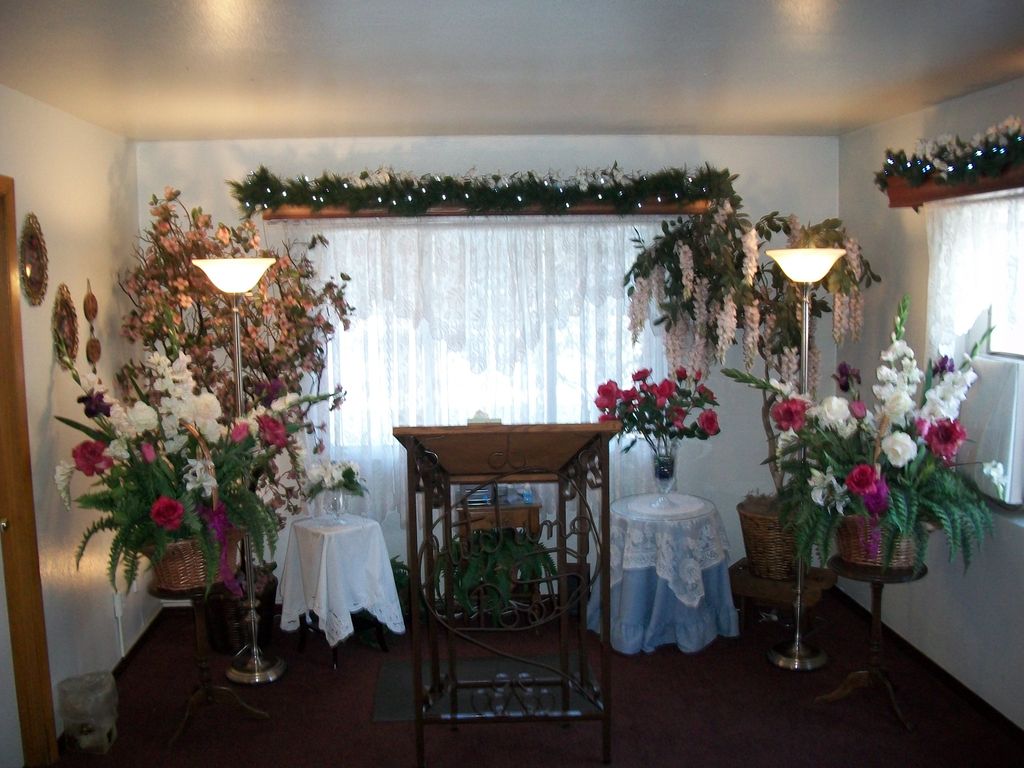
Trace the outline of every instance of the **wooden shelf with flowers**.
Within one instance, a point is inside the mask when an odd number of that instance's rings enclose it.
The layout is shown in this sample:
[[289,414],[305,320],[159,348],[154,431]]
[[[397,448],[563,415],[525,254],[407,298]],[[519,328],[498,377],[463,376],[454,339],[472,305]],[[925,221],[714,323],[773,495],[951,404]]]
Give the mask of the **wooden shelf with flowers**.
[[713,200],[733,195],[730,172],[707,166],[691,172],[685,168],[668,168],[652,173],[625,173],[615,164],[609,169],[578,171],[574,177],[565,178],[532,172],[457,176],[434,174],[415,175],[386,168],[346,175],[326,173],[315,179],[304,177],[283,179],[261,166],[241,181],[228,182],[245,218],[262,213],[263,219],[352,218],[405,216],[630,215],[690,215],[707,213]]
[[875,176],[875,184],[889,197],[889,207],[911,207],[915,209],[928,202],[1024,187],[1024,138],[1019,117],[1011,117],[966,141],[958,136],[919,141],[916,152],[908,157],[904,150],[888,150],[885,163]]

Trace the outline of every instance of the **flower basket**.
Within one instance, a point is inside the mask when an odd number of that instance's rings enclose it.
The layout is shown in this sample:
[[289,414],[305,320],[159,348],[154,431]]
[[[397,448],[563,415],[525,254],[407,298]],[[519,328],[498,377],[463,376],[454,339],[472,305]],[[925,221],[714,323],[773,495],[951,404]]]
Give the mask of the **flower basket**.
[[737,505],[749,571],[755,577],[776,580],[789,580],[795,576],[795,542],[792,533],[784,529],[780,520],[777,498],[764,496],[753,496],[745,499]]
[[[168,544],[162,558],[157,562],[153,562],[154,548],[146,548],[145,553],[151,560],[154,577],[153,586],[160,591],[188,591],[207,587],[206,566],[202,551],[195,539],[186,539]],[[242,536],[239,530],[235,529],[229,532],[225,545],[232,571],[238,569],[238,549]]]
[[[837,529],[837,542],[840,559],[855,565],[880,567],[884,565],[884,547],[880,544],[874,548],[873,554],[869,545],[869,533],[866,519],[859,516],[843,516]],[[898,536],[894,542],[893,555],[888,565],[889,569],[909,569],[915,566],[917,553],[914,538],[907,536]]]

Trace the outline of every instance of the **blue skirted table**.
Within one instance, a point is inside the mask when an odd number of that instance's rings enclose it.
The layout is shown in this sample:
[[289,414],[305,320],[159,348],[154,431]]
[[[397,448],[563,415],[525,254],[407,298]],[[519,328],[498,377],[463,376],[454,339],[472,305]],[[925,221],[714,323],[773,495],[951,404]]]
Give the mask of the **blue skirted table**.
[[[739,635],[738,617],[733,603],[728,570],[728,541],[719,513],[711,501],[690,495],[670,494],[664,496],[640,495],[621,498],[611,505],[610,526],[611,646],[620,653],[652,652],[661,645],[675,644],[682,652],[700,651],[718,636],[734,637]],[[596,632],[600,626],[599,590],[594,589],[588,607],[588,628]]]

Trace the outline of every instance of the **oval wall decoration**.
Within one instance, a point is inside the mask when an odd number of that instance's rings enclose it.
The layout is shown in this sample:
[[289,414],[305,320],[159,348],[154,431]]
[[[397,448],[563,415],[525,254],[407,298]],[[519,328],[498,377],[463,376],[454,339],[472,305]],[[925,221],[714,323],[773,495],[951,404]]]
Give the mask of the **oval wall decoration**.
[[42,303],[46,293],[48,277],[48,261],[46,245],[38,219],[34,213],[28,213],[25,218],[19,244],[19,271],[22,290],[31,305],[36,306]]

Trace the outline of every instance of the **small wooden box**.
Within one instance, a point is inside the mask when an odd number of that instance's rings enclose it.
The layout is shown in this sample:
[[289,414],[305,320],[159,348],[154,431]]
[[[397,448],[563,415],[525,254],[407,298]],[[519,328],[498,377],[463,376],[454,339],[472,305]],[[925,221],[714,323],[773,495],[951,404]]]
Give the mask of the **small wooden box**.
[[468,507],[458,507],[458,527],[463,535],[474,530],[486,530],[494,528],[522,528],[527,530],[530,536],[536,538],[540,533],[540,504],[513,505]]

